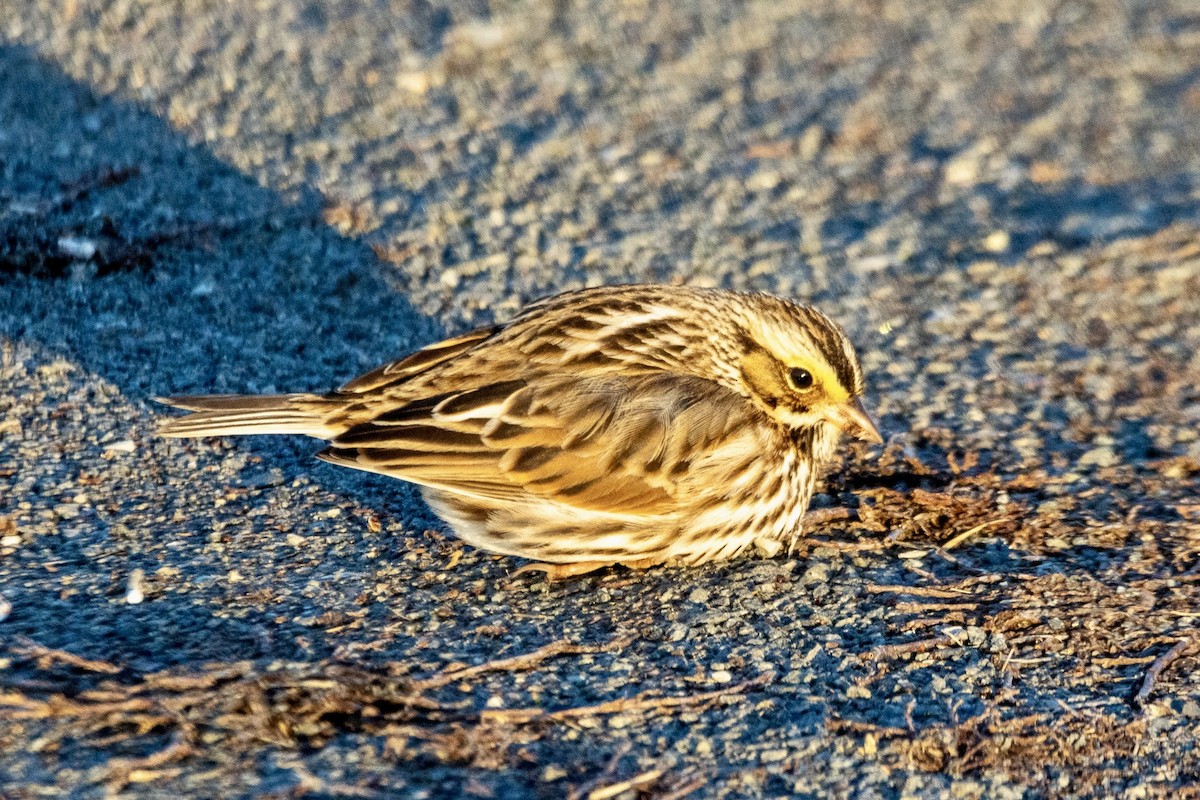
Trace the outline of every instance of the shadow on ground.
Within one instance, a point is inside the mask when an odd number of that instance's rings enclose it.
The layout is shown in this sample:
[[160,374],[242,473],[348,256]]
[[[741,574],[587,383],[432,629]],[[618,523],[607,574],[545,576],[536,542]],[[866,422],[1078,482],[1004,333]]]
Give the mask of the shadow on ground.
[[[196,452],[190,467],[201,471],[224,451],[210,443],[153,443],[150,398],[158,394],[325,389],[435,336],[435,327],[390,287],[384,266],[366,245],[345,239],[323,223],[321,198],[312,192],[284,198],[222,163],[145,110],[92,92],[21,46],[0,46],[0,170],[0,274],[5,308],[0,323],[10,363],[24,351],[40,364],[21,391],[42,391],[40,413],[63,422],[58,451],[5,475],[0,515],[17,513],[23,500],[64,492],[63,486],[87,487],[98,501],[57,522],[57,535],[40,537],[8,560],[25,576],[4,589],[15,610],[4,624],[6,634],[34,636],[40,643],[150,669],[173,664],[260,657],[299,657],[288,630],[278,639],[257,622],[214,617],[210,598],[168,591],[144,606],[128,606],[86,591],[44,592],[45,570],[108,580],[118,601],[130,570],[152,573],[163,564],[173,538],[198,522],[179,518],[167,526],[131,527],[136,520],[148,521],[149,504],[193,512],[228,490],[249,495],[312,473],[347,491],[364,484],[377,501],[414,503],[412,491],[355,476],[335,476],[308,458],[313,442],[258,439],[236,445],[261,463],[219,487],[181,471],[166,476],[159,467],[104,460],[104,436],[161,452],[164,447]],[[26,417],[23,435],[10,428],[0,435],[13,457],[32,452],[39,425]],[[223,566],[182,551],[183,562],[193,580],[216,579]],[[61,386],[50,375],[56,369],[70,375]],[[196,540],[181,538],[175,544],[195,550]],[[121,552],[117,564],[96,554]]]

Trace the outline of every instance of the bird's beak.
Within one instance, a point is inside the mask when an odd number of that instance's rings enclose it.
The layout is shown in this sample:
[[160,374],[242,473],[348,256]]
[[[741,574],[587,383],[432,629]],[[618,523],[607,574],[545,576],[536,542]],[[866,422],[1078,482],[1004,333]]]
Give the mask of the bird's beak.
[[882,444],[884,440],[875,423],[858,398],[855,398],[844,403],[832,407],[828,415],[828,421],[844,433],[853,436],[858,439],[876,444]]

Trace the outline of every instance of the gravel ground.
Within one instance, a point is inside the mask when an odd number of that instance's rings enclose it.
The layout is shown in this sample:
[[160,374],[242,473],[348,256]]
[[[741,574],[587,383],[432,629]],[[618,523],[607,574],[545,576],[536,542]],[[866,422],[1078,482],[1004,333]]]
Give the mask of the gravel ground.
[[[1200,15],[1191,1],[1063,2],[879,0],[504,2],[19,0],[0,5],[0,707],[0,797],[448,797],[1195,797],[1200,791],[1200,343]],[[156,393],[325,389],[443,333],[512,313],[524,300],[566,289],[636,279],[765,289],[813,300],[845,324],[862,351],[886,447],[848,445],[820,503],[851,512],[813,532],[797,555],[687,569],[613,570],[557,585],[508,576],[517,563],[459,546],[406,485],[313,462],[311,442],[279,439],[160,441],[151,435]]]

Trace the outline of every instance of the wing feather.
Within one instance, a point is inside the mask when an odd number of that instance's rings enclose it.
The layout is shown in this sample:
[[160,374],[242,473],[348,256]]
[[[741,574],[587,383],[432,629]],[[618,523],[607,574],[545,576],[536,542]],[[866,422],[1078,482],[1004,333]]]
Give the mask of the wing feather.
[[677,508],[680,492],[697,490],[685,481],[698,453],[711,453],[720,439],[738,435],[753,408],[745,399],[708,380],[660,374],[650,376],[562,377],[534,376],[522,381],[504,381],[441,397],[435,404],[422,399],[384,413],[337,436],[320,456],[327,461],[393,476],[445,492],[500,502],[550,500],[567,508],[614,514],[669,514]]
[[340,393],[357,394],[371,392],[402,383],[460,355],[493,336],[502,329],[500,325],[480,328],[462,335],[446,339],[427,346],[403,358],[385,364],[352,380],[339,389]]

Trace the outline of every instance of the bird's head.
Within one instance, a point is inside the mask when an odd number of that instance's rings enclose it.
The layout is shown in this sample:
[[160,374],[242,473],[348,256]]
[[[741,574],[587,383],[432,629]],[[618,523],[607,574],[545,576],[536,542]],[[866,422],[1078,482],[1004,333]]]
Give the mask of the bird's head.
[[764,412],[781,425],[795,429],[809,428],[825,424],[843,433],[868,442],[883,443],[882,436],[862,403],[863,377],[857,354],[840,326],[813,308],[766,295],[755,295],[755,312],[743,316],[738,359],[738,375],[744,391]]

